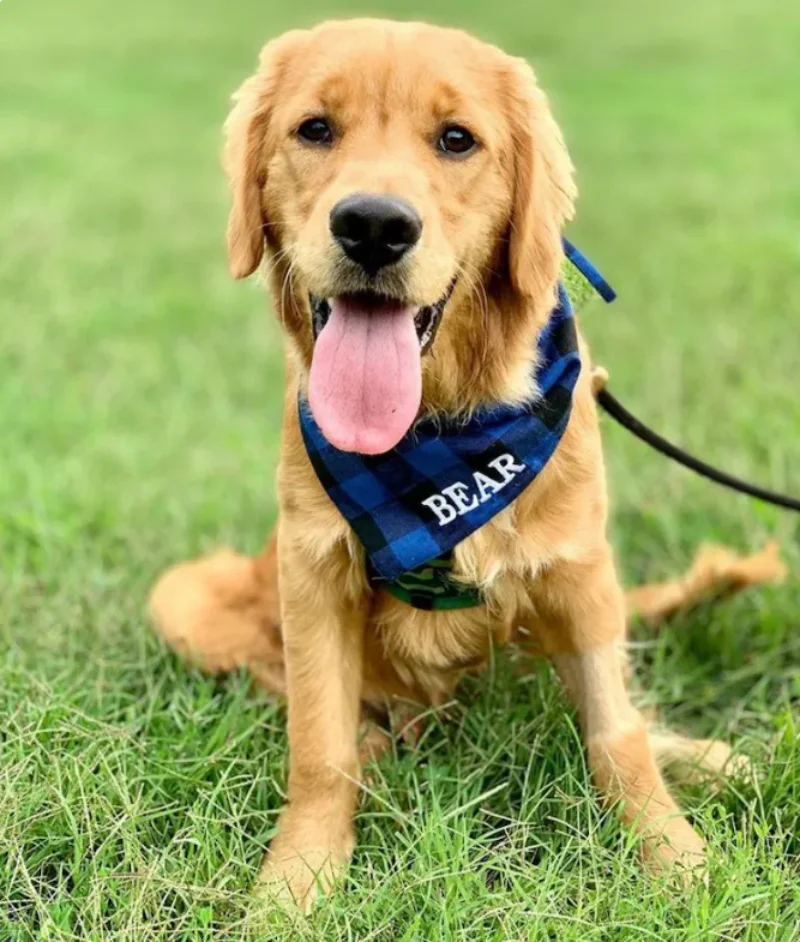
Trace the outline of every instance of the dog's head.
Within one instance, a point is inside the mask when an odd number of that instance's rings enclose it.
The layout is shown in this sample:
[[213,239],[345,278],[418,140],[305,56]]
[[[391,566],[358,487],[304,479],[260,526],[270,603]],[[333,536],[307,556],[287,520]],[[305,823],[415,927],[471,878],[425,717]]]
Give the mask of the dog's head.
[[[560,229],[572,212],[574,195],[571,163],[544,96],[527,64],[460,32],[422,25],[365,20],[325,24],[311,31],[292,31],[264,47],[259,71],[242,85],[227,123],[226,165],[234,195],[228,233],[229,262],[236,278],[251,274],[268,251],[279,312],[307,375],[310,406],[327,439],[344,450],[378,454],[396,445],[419,414],[423,383],[430,395],[469,384],[482,391],[491,378],[498,394],[511,395],[530,366],[535,329],[552,306],[561,257]],[[475,400],[462,389],[464,404]]]

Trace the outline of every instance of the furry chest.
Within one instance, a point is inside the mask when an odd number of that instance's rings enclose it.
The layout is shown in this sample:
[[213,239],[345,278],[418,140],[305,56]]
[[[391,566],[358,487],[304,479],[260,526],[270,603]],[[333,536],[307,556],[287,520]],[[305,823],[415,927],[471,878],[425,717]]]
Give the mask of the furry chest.
[[424,679],[428,671],[458,674],[462,671],[482,665],[488,658],[492,644],[500,640],[502,633],[497,619],[484,606],[455,611],[440,610],[425,611],[414,608],[382,591],[377,594],[377,601],[372,628],[379,639],[383,653],[401,675],[405,672],[414,677],[416,685],[427,686]]

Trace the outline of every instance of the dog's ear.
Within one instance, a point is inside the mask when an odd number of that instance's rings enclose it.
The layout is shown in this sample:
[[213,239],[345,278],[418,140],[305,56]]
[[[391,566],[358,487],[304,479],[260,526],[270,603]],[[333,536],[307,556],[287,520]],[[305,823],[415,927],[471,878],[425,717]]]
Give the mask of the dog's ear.
[[509,116],[512,135],[513,161],[513,200],[508,239],[508,264],[512,288],[522,295],[541,301],[557,280],[563,255],[561,235],[564,224],[572,217],[577,190],[574,181],[574,169],[560,129],[552,115],[545,95],[537,84],[533,71],[523,59],[513,61],[510,77]]
[[287,61],[300,33],[292,31],[268,43],[261,52],[259,71],[245,81],[233,96],[233,107],[225,123],[225,142],[223,164],[229,179],[232,197],[227,234],[228,259],[231,273],[236,278],[243,278],[251,274],[260,263],[264,250],[264,228],[267,223],[262,204],[262,191],[266,182],[267,162],[266,143],[279,80]]

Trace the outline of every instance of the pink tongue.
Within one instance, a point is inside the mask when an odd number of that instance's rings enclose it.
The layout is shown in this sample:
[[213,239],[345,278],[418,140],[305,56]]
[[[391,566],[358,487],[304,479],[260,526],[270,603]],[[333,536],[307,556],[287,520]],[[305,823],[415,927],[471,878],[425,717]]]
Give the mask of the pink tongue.
[[381,454],[393,448],[408,431],[418,412],[421,398],[420,348],[414,323],[415,309],[391,304],[367,308],[352,300],[332,299],[330,316],[315,345],[309,380],[309,403],[315,419],[328,441],[341,450],[366,454]]

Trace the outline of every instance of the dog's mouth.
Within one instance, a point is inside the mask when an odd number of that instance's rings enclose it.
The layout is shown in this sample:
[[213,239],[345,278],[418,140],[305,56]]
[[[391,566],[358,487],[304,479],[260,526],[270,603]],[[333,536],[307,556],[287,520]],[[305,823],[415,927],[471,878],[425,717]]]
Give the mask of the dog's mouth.
[[446,305],[455,288],[455,279],[437,302],[422,307],[370,292],[361,292],[324,299],[311,297],[312,324],[315,344],[309,379],[309,404],[316,420],[328,441],[341,450],[366,454],[381,454],[396,446],[412,425],[419,411],[421,396],[421,358],[432,346]]
[[[426,354],[432,346],[445,308],[454,290],[457,278],[454,278],[443,295],[434,304],[419,307],[414,316],[414,321],[419,342],[421,355]],[[341,300],[350,301],[368,310],[373,310],[379,314],[382,308],[395,307],[400,303],[404,306],[409,306],[381,294],[370,292],[357,292],[342,296]],[[313,334],[315,343],[331,316],[331,306],[334,301],[309,295]]]

